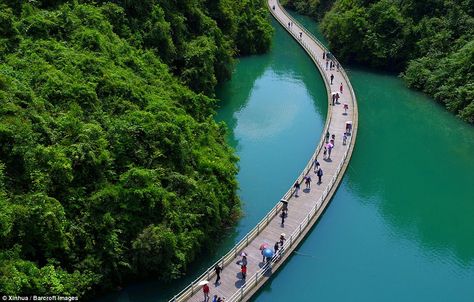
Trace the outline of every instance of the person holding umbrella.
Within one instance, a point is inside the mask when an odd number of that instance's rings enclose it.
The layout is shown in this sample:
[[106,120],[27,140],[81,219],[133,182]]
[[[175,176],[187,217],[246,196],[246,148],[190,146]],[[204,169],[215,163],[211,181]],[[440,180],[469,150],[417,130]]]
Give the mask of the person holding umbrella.
[[247,264],[247,254],[246,252],[242,252],[240,255],[242,256],[242,259],[238,262],[237,263],[237,264],[244,265],[246,266]]
[[209,295],[210,289],[208,285],[209,281],[205,280],[198,282],[198,285],[203,286],[204,302],[210,301],[209,300]]
[[264,261],[264,263],[268,263],[272,261],[271,260],[274,254],[273,250],[272,250],[269,248],[265,248],[262,252],[262,253],[264,256],[266,261]]

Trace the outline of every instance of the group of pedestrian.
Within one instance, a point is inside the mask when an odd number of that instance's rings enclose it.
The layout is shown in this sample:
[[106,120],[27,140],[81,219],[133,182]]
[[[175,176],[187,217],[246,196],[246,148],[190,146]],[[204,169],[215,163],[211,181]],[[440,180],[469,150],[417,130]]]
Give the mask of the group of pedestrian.
[[217,295],[214,295],[212,302],[224,302],[225,300],[225,298],[218,297]]
[[[204,298],[204,302],[209,302],[209,297],[210,289],[208,285],[206,283],[203,287]],[[224,302],[225,300],[225,298],[223,297],[221,298],[220,296],[214,295],[212,301],[213,302]]]
[[326,70],[334,70],[339,71],[340,69],[340,65],[338,62],[334,62],[334,59],[331,53],[327,52],[324,51],[322,56],[323,60],[326,60]]
[[[209,300],[209,294],[210,290],[208,285],[206,283],[203,287],[204,297],[204,302],[208,302]],[[225,300],[225,298],[223,296],[222,298],[216,295],[214,295],[212,301],[213,302],[224,302]]]

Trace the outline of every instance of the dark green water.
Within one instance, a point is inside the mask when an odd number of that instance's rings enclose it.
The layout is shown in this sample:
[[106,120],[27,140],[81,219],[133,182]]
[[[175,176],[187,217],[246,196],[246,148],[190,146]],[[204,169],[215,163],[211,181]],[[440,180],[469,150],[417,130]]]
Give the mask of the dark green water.
[[[408,90],[396,76],[349,68],[348,72],[357,95],[359,104],[359,130],[356,147],[350,166],[339,189],[325,214],[290,260],[255,297],[255,301],[400,301],[474,301],[474,128],[458,120],[424,95]],[[223,103],[216,118],[229,126],[229,141],[240,156],[238,177],[245,215],[215,253],[197,264],[185,280],[166,285],[155,282],[138,283],[98,301],[165,301],[224,253],[260,220],[289,187],[307,161],[319,139],[327,111],[325,89],[317,70],[299,46],[274,22],[276,30],[271,53],[265,55],[241,59],[231,81],[221,86],[217,92]],[[318,35],[315,23],[304,17],[297,18]]]

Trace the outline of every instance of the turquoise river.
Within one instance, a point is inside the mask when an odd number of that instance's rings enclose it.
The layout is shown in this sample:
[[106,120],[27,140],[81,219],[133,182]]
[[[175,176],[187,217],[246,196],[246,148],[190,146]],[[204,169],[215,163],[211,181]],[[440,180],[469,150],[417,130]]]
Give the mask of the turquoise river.
[[[347,70],[358,98],[359,110],[359,129],[355,151],[345,177],[326,212],[291,258],[255,296],[253,301],[439,301],[474,302],[474,127],[462,122],[423,94],[409,90],[397,76],[349,66]],[[240,158],[238,176],[244,216],[220,244],[216,251],[192,267],[189,276],[168,285],[150,281],[131,285],[121,291],[95,300],[102,302],[167,301],[244,236],[273,206],[290,186],[312,153],[320,137],[327,111],[327,99],[323,82],[316,68],[300,47],[274,20],[275,33],[272,48],[268,54],[240,59],[231,80],[218,88],[218,97],[222,100],[217,119],[226,123],[229,129],[228,139]],[[316,23],[305,17],[294,16],[323,41]]]

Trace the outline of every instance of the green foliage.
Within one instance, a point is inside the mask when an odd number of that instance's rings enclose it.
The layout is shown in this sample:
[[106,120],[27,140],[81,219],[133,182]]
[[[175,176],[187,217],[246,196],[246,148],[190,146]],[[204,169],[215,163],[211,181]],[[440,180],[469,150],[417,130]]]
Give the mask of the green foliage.
[[244,54],[265,53],[269,48],[273,30],[265,19],[267,14],[266,10],[259,5],[263,0],[258,1],[244,0],[240,2],[241,8],[241,13],[238,24],[239,28],[248,28],[248,30],[240,30],[237,34],[236,40],[238,49]]
[[[375,0],[336,0],[325,14],[321,24],[322,29],[329,42],[329,46],[338,57],[343,60],[395,71],[402,71],[402,75],[410,87],[420,89],[431,95],[448,109],[470,123],[474,121],[472,98],[474,91],[472,49],[474,38],[474,9],[471,1],[432,0],[426,1],[409,0],[405,1]],[[289,6],[310,15],[321,16],[320,11],[324,11],[328,2],[320,3],[295,0],[288,0]],[[309,7],[314,3],[315,7]]]
[[217,82],[230,77],[235,55],[258,53],[268,49],[272,32],[263,1],[198,0],[179,2],[168,0],[124,1],[50,1],[3,1],[0,10],[0,292],[8,294],[51,294],[74,295],[87,298],[99,291],[148,275],[164,280],[180,277],[199,253],[212,246],[223,230],[234,222],[239,213],[239,201],[236,194],[236,157],[224,141],[225,129],[213,121],[215,101],[212,97]]
[[336,0],[283,0],[279,2],[285,6],[302,14],[315,17],[319,19],[323,17],[325,12],[328,11],[335,1]]

